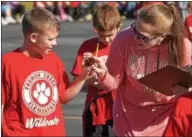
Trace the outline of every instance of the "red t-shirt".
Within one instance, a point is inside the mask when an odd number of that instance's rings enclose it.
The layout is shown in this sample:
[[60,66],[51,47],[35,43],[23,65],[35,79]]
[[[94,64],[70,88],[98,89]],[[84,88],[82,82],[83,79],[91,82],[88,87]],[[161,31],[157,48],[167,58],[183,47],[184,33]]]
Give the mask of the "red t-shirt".
[[191,42],[192,42],[192,14],[191,14],[187,16],[185,20],[185,24],[187,31],[187,33]]
[[179,136],[183,136],[187,137],[192,136],[192,93],[186,93],[188,94],[184,95],[177,100],[172,113],[166,130],[165,131],[164,136],[175,136],[173,137]]
[[[102,97],[98,98],[95,103],[90,106],[90,110],[92,111],[93,125],[104,124],[105,124],[106,121],[112,118],[112,108],[113,100],[115,96],[115,92],[114,91],[106,94]],[[78,51],[76,59],[72,70],[71,73],[74,76],[76,76],[80,74],[82,70],[81,70],[83,55],[83,53],[88,52],[95,54],[95,53],[98,41],[99,43],[99,48],[98,57],[104,60],[105,61],[107,60],[111,45],[106,45],[100,42],[99,42],[97,38],[92,38],[92,39],[85,41],[81,46]],[[98,89],[90,85],[88,88],[85,104],[85,108],[89,101],[91,101],[100,93],[104,93],[106,92],[102,89]]]
[[71,3],[71,7],[74,8],[75,8],[79,7],[80,3],[81,2],[73,1]]
[[46,55],[41,59],[32,58],[28,57],[21,53],[19,49],[17,49],[2,56],[2,103],[4,106],[2,127],[3,131],[3,135],[8,136],[65,136],[65,132],[61,104],[64,98],[64,94],[65,90],[69,83],[68,77],[67,76],[63,65],[59,58],[52,52],[48,55]]

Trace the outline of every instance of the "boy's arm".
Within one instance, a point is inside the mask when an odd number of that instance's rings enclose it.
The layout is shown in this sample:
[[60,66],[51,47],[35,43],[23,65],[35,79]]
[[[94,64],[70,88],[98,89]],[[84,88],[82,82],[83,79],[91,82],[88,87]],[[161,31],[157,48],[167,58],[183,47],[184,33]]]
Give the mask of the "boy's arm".
[[67,74],[64,68],[65,68],[64,63],[60,60],[58,61],[59,75],[58,88],[60,101],[65,104],[75,97],[80,91],[83,86],[85,82],[88,78],[89,76],[90,70],[92,66],[85,68],[84,69],[82,65],[81,64],[82,69],[81,67],[81,73],[78,75],[76,75],[76,79],[70,84],[69,83],[69,79]]
[[80,91],[84,84],[86,80],[84,76],[80,75],[81,76],[77,76],[76,78],[70,85],[66,90],[64,93],[64,98],[63,103],[66,104],[67,103],[75,97]]
[[[77,77],[77,75],[78,77],[83,70],[82,69],[83,56],[83,52],[84,53],[86,48],[83,48],[86,46],[86,42],[84,42],[80,47],[77,53],[77,54],[73,67],[71,71],[71,75],[74,77],[74,81]],[[90,77],[86,80],[85,84],[86,82],[86,85],[91,85],[95,87],[94,81],[95,83],[97,80],[94,75],[90,75]]]
[[89,73],[90,73],[91,66],[87,68],[84,68],[82,72],[78,77],[77,75],[76,79],[70,84],[71,85],[67,87],[64,93],[64,97],[63,102],[65,104],[75,97],[80,91],[83,86],[85,82],[89,77]]
[[[86,85],[91,85],[95,87],[97,86],[97,85],[93,83],[99,81],[93,76],[89,76],[85,82]],[[75,79],[80,75],[73,75],[73,80],[77,80]]]

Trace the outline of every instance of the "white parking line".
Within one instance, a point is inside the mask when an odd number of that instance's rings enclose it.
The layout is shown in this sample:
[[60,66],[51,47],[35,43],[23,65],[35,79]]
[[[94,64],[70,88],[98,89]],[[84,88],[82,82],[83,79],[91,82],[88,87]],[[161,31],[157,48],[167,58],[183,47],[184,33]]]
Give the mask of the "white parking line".
[[64,116],[64,120],[65,119],[78,120],[82,120],[82,117],[74,116]]

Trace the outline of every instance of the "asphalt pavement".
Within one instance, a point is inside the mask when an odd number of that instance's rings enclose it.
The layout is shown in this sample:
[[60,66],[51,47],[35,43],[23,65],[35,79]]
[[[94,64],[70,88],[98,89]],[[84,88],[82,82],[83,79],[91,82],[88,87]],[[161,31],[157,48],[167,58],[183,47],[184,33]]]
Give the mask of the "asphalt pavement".
[[[58,45],[53,49],[65,64],[67,72],[70,78],[71,81],[73,79],[70,75],[70,71],[72,68],[77,51],[82,42],[96,35],[93,30],[92,23],[93,22],[75,22],[71,23],[67,22],[65,22],[61,24],[61,31],[58,37]],[[70,102],[66,105],[63,105],[63,110],[65,126],[67,134],[67,136],[81,136],[82,134],[82,122],[81,118],[84,106],[84,102],[86,94],[85,89],[87,88],[83,88],[81,92]],[[23,37],[21,28],[21,24],[12,24],[14,25],[2,26],[1,29],[1,53],[3,54],[16,48],[21,46],[23,41]],[[127,20],[123,22],[123,26],[122,29],[130,25],[133,20]]]

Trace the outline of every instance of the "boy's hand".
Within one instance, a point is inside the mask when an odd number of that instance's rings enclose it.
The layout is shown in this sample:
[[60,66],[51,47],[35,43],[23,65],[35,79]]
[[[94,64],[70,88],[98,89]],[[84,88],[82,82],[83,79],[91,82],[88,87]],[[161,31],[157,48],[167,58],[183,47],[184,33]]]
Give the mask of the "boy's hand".
[[[92,53],[88,52],[85,52],[83,55],[83,65],[84,67],[91,66],[89,65],[87,65],[87,62],[87,61],[91,61],[92,62],[88,62],[89,63],[91,63],[91,65],[95,62],[94,61],[92,57],[93,57]],[[90,59],[91,59],[92,60],[90,60]]]
[[89,66],[87,66],[85,62],[88,58],[89,57],[83,57],[82,66],[82,73],[80,74],[83,79],[90,79],[92,76],[90,74],[92,70],[94,64],[93,64]]
[[89,75],[91,71],[92,67],[91,69],[91,65],[90,67],[85,67],[87,68],[83,67],[82,70],[83,70],[81,74],[80,75],[82,79],[86,79],[85,80],[90,78],[90,75]]
[[85,54],[84,52],[84,56],[83,54],[85,60],[89,58],[95,59],[94,60],[95,63],[92,65],[90,66],[92,66],[92,70],[94,70],[96,72],[100,79],[102,79],[107,71],[107,68],[104,61],[97,57],[92,55],[91,53],[87,52]]
[[187,92],[191,92],[192,90],[192,86],[191,88],[187,88],[180,85],[174,85],[172,88],[173,93],[177,95],[179,95]]

